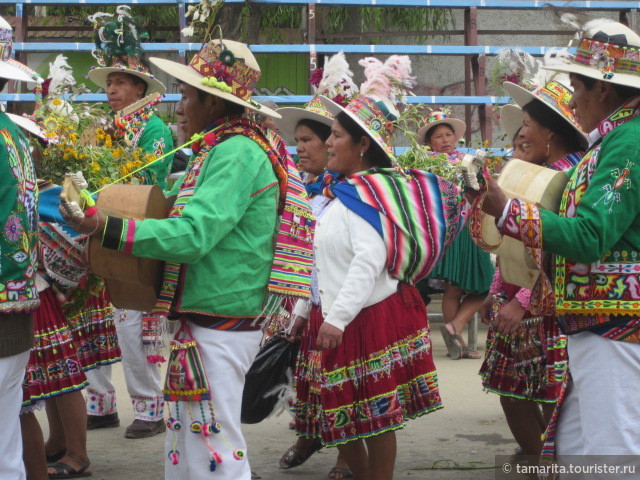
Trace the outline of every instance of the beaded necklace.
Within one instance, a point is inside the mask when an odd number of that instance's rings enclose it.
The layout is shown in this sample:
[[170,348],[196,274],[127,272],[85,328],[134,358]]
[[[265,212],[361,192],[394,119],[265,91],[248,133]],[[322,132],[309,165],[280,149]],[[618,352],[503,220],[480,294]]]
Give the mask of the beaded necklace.
[[122,137],[127,145],[128,146],[136,146],[141,135],[146,125],[150,118],[156,111],[155,106],[159,102],[159,98],[134,111],[121,116],[116,114],[114,118],[114,124],[116,128],[116,134]]

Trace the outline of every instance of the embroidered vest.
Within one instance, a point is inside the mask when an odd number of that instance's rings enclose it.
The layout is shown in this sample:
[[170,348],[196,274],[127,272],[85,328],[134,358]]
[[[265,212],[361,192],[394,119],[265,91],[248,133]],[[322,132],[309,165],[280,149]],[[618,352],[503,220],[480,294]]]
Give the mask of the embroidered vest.
[[[640,307],[640,284],[637,276],[640,271],[640,251],[623,252],[614,251],[606,253],[599,261],[589,265],[582,264],[556,254],[554,265],[554,287],[556,311],[567,332],[571,333],[622,320],[618,315],[636,315]],[[597,168],[602,144],[600,142],[589,150],[577,167],[565,188],[560,207],[560,216],[571,218],[576,216],[576,212]],[[618,198],[619,190],[630,187],[629,170],[633,164],[631,160],[621,160],[619,167],[611,171],[611,183],[604,188],[601,196],[593,206],[611,210]],[[617,127],[640,114],[640,97],[637,97],[599,124],[599,130],[603,137]]]
[[36,248],[38,237],[37,188],[36,178],[27,140],[16,125],[4,113],[0,113],[0,180],[2,191],[0,198],[0,219],[2,231],[0,238],[0,313],[32,311],[40,304],[35,283],[36,267]]

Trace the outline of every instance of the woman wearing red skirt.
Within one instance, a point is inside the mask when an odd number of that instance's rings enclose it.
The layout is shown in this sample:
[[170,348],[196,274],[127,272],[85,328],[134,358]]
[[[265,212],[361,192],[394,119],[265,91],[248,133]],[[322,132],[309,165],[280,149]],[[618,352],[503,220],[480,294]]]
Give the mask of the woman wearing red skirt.
[[[427,275],[459,230],[462,206],[457,187],[433,175],[417,171],[391,169],[393,156],[390,143],[396,111],[393,102],[376,89],[380,86],[369,74],[360,94],[344,108],[325,97],[320,99],[335,117],[327,144],[329,156],[328,169],[341,175],[325,194],[333,199],[317,224],[314,245],[321,306],[312,306],[296,372],[296,430],[300,436],[319,438],[325,446],[337,446],[346,459],[356,480],[392,479],[396,452],[395,430],[401,429],[407,420],[441,408],[425,306],[413,283]],[[381,69],[379,76],[408,75],[410,68],[407,57],[391,56]],[[291,331],[294,336],[304,328],[304,321],[298,320]]]

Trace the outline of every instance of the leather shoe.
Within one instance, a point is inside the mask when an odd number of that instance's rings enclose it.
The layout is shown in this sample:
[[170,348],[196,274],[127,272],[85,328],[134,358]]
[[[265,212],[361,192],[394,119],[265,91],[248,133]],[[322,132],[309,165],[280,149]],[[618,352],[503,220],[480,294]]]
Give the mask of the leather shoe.
[[146,438],[162,433],[166,430],[166,426],[164,420],[161,419],[156,421],[147,421],[139,419],[135,419],[132,424],[127,427],[125,434],[125,438],[135,439]]
[[87,430],[92,430],[102,428],[114,428],[119,427],[120,423],[117,412],[103,416],[91,415],[87,415]]

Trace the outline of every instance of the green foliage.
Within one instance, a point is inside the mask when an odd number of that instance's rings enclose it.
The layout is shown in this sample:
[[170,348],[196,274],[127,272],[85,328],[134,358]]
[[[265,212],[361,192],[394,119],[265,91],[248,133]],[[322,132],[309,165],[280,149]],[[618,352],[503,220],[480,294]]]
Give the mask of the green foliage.
[[412,8],[402,8],[360,7],[356,9],[345,7],[332,7],[328,8],[328,33],[335,34],[345,31],[345,25],[351,14],[358,13],[360,20],[360,33],[378,32],[383,33],[389,31],[410,31],[443,30],[450,26],[455,26],[455,18],[451,9]]

